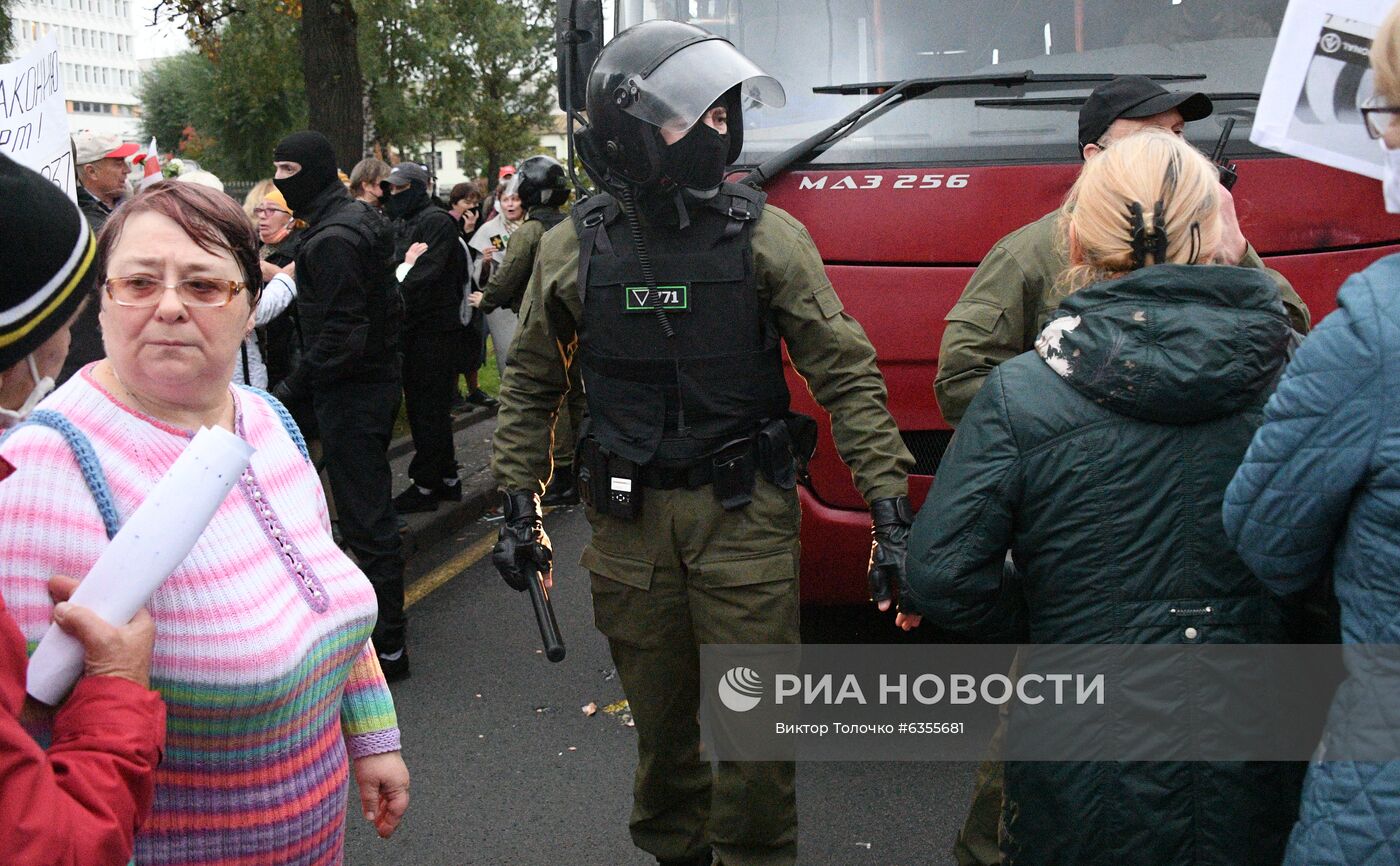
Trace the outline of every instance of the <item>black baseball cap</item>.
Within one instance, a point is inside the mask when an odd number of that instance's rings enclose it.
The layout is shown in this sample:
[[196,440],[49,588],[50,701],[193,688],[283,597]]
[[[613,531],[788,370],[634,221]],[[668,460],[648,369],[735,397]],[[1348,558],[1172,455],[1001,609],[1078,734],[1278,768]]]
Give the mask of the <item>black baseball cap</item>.
[[422,165],[409,162],[401,162],[392,167],[391,174],[380,185],[386,184],[392,186],[402,186],[417,182],[426,187],[431,179],[428,170]]
[[1130,75],[1115,78],[1092,91],[1079,113],[1079,142],[1081,154],[1085,145],[1097,142],[1116,119],[1148,117],[1177,108],[1186,122],[1202,119],[1213,113],[1213,103],[1203,92],[1171,92],[1145,76]]

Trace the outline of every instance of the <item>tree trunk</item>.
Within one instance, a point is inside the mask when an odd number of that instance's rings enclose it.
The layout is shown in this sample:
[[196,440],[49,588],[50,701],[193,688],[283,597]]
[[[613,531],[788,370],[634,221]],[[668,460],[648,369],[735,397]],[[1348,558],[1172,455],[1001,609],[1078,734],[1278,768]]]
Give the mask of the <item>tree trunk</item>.
[[301,49],[310,127],[325,134],[333,145],[339,166],[348,172],[364,154],[364,91],[357,50],[357,19],[351,0],[304,0],[302,6]]

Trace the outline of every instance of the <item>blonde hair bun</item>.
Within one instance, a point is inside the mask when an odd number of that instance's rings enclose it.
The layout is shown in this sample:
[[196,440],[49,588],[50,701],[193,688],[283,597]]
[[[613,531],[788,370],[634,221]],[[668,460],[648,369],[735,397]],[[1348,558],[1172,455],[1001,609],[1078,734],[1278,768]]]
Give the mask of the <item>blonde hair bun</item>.
[[[1060,223],[1063,238],[1073,232],[1078,259],[1060,276],[1059,287],[1066,295],[1101,280],[1114,278],[1142,266],[1166,263],[1191,264],[1210,262],[1221,238],[1219,174],[1207,158],[1180,137],[1164,130],[1148,129],[1125,137],[1089,159],[1061,208]],[[1134,245],[1135,229],[1139,237],[1136,251]],[[1165,233],[1165,256],[1161,255]]]

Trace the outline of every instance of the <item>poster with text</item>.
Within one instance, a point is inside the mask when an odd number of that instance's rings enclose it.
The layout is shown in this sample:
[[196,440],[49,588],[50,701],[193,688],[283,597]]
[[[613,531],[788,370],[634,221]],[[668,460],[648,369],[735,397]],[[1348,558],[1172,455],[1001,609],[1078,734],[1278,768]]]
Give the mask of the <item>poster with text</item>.
[[50,179],[76,201],[74,170],[65,101],[62,86],[57,39],[51,35],[39,42],[33,50],[13,62],[0,65],[0,152]]
[[1367,134],[1360,109],[1373,94],[1373,77],[1369,63],[1369,49],[1377,28],[1394,0],[1291,0],[1283,19],[1250,136],[1251,142],[1277,151],[1378,179],[1383,175],[1382,147]]

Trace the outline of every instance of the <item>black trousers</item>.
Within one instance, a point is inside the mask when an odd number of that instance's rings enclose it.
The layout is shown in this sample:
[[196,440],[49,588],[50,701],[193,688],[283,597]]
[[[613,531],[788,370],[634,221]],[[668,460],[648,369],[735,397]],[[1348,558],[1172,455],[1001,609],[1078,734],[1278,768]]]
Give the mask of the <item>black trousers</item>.
[[403,338],[403,390],[406,412],[415,451],[408,470],[410,478],[422,488],[441,488],[445,479],[456,478],[458,471],[453,440],[451,405],[456,392],[465,329],[451,331],[427,333],[406,333]]
[[392,477],[387,455],[401,390],[396,382],[380,383],[345,383],[317,389],[313,398],[328,478],[336,503],[342,536],[375,589],[378,602],[378,618],[373,638],[378,649],[392,652],[403,645],[405,632],[403,562],[401,541],[392,504]]

